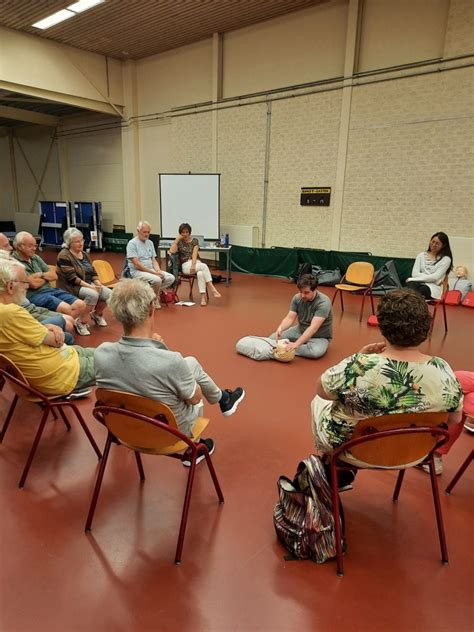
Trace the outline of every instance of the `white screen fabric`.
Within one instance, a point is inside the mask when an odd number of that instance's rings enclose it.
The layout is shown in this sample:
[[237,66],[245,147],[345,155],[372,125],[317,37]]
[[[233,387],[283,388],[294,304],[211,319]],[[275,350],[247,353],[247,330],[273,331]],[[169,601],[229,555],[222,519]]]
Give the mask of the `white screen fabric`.
[[216,240],[220,237],[220,174],[159,174],[160,201],[161,211],[161,238],[174,238],[178,233],[178,226],[185,221],[191,225],[193,235],[204,235],[205,239]]

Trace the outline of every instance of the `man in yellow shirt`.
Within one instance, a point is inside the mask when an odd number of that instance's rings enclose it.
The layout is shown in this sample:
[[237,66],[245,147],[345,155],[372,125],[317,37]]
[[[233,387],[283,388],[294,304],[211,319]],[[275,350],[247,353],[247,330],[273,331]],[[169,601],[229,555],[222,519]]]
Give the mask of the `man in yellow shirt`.
[[24,266],[16,260],[0,259],[0,351],[20,369],[32,387],[47,395],[66,395],[74,391],[80,391],[95,383],[94,349],[64,345],[64,332],[56,330],[49,330],[38,322],[24,309],[20,305],[24,299],[29,284]]

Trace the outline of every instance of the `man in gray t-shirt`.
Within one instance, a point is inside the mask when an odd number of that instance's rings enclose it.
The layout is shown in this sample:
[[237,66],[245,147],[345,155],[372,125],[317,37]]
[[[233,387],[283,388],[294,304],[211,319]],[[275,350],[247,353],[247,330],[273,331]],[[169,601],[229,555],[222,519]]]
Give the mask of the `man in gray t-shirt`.
[[317,291],[317,279],[311,275],[303,275],[297,284],[299,292],[293,297],[288,314],[283,319],[277,329],[270,337],[277,340],[286,338],[290,341],[286,348],[295,350],[295,355],[311,358],[321,357],[325,353],[332,338],[332,307],[330,299],[324,294]]
[[[158,334],[153,333],[155,308],[153,291],[147,283],[140,279],[123,279],[116,285],[107,303],[113,315],[123,326],[124,334],[118,342],[104,342],[95,351],[96,384],[100,388],[129,392],[159,401],[169,406],[175,415],[179,430],[187,436],[191,436],[196,419],[203,414],[203,397],[211,404],[218,403],[224,416],[233,415],[246,393],[239,387],[233,390],[219,388],[194,357],[184,357],[179,353],[170,351]],[[209,454],[215,449],[213,439],[203,439],[209,450]],[[199,454],[197,463],[203,459],[205,455]],[[182,465],[190,465],[189,460],[184,459]]]
[[155,248],[152,242],[149,238],[151,233],[151,227],[149,223],[145,221],[140,221],[137,227],[137,236],[128,242],[126,255],[130,272],[131,278],[141,278],[150,284],[156,295],[155,306],[158,310],[161,307],[159,298],[160,290],[170,286],[175,282],[175,277],[171,274],[160,269],[159,261],[157,260]]

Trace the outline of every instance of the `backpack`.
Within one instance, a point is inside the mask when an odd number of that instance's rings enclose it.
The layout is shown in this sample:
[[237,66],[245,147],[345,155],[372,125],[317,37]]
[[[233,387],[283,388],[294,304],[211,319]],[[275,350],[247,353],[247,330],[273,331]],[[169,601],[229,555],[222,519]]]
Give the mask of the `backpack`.
[[334,270],[324,270],[319,266],[308,263],[301,263],[294,278],[296,284],[304,274],[310,274],[316,277],[319,285],[333,286],[340,282],[342,277],[341,271],[338,268]]
[[273,517],[275,530],[278,538],[290,552],[294,558],[305,559],[310,559],[317,563],[323,563],[327,560],[336,556],[336,548],[331,496],[331,491],[321,459],[314,455],[310,455],[307,459],[299,463],[295,477],[293,481],[284,476],[280,476],[277,484],[279,496],[279,501],[274,508]]

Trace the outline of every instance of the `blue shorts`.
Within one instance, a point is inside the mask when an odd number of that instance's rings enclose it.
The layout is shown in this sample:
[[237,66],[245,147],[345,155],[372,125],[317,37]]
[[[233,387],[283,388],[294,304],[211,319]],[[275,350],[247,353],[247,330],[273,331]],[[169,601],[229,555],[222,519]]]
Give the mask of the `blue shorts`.
[[62,290],[55,288],[48,288],[48,289],[40,292],[34,293],[27,298],[36,306],[43,307],[52,311],[56,311],[60,303],[64,302],[71,305],[79,299],[75,296]]

